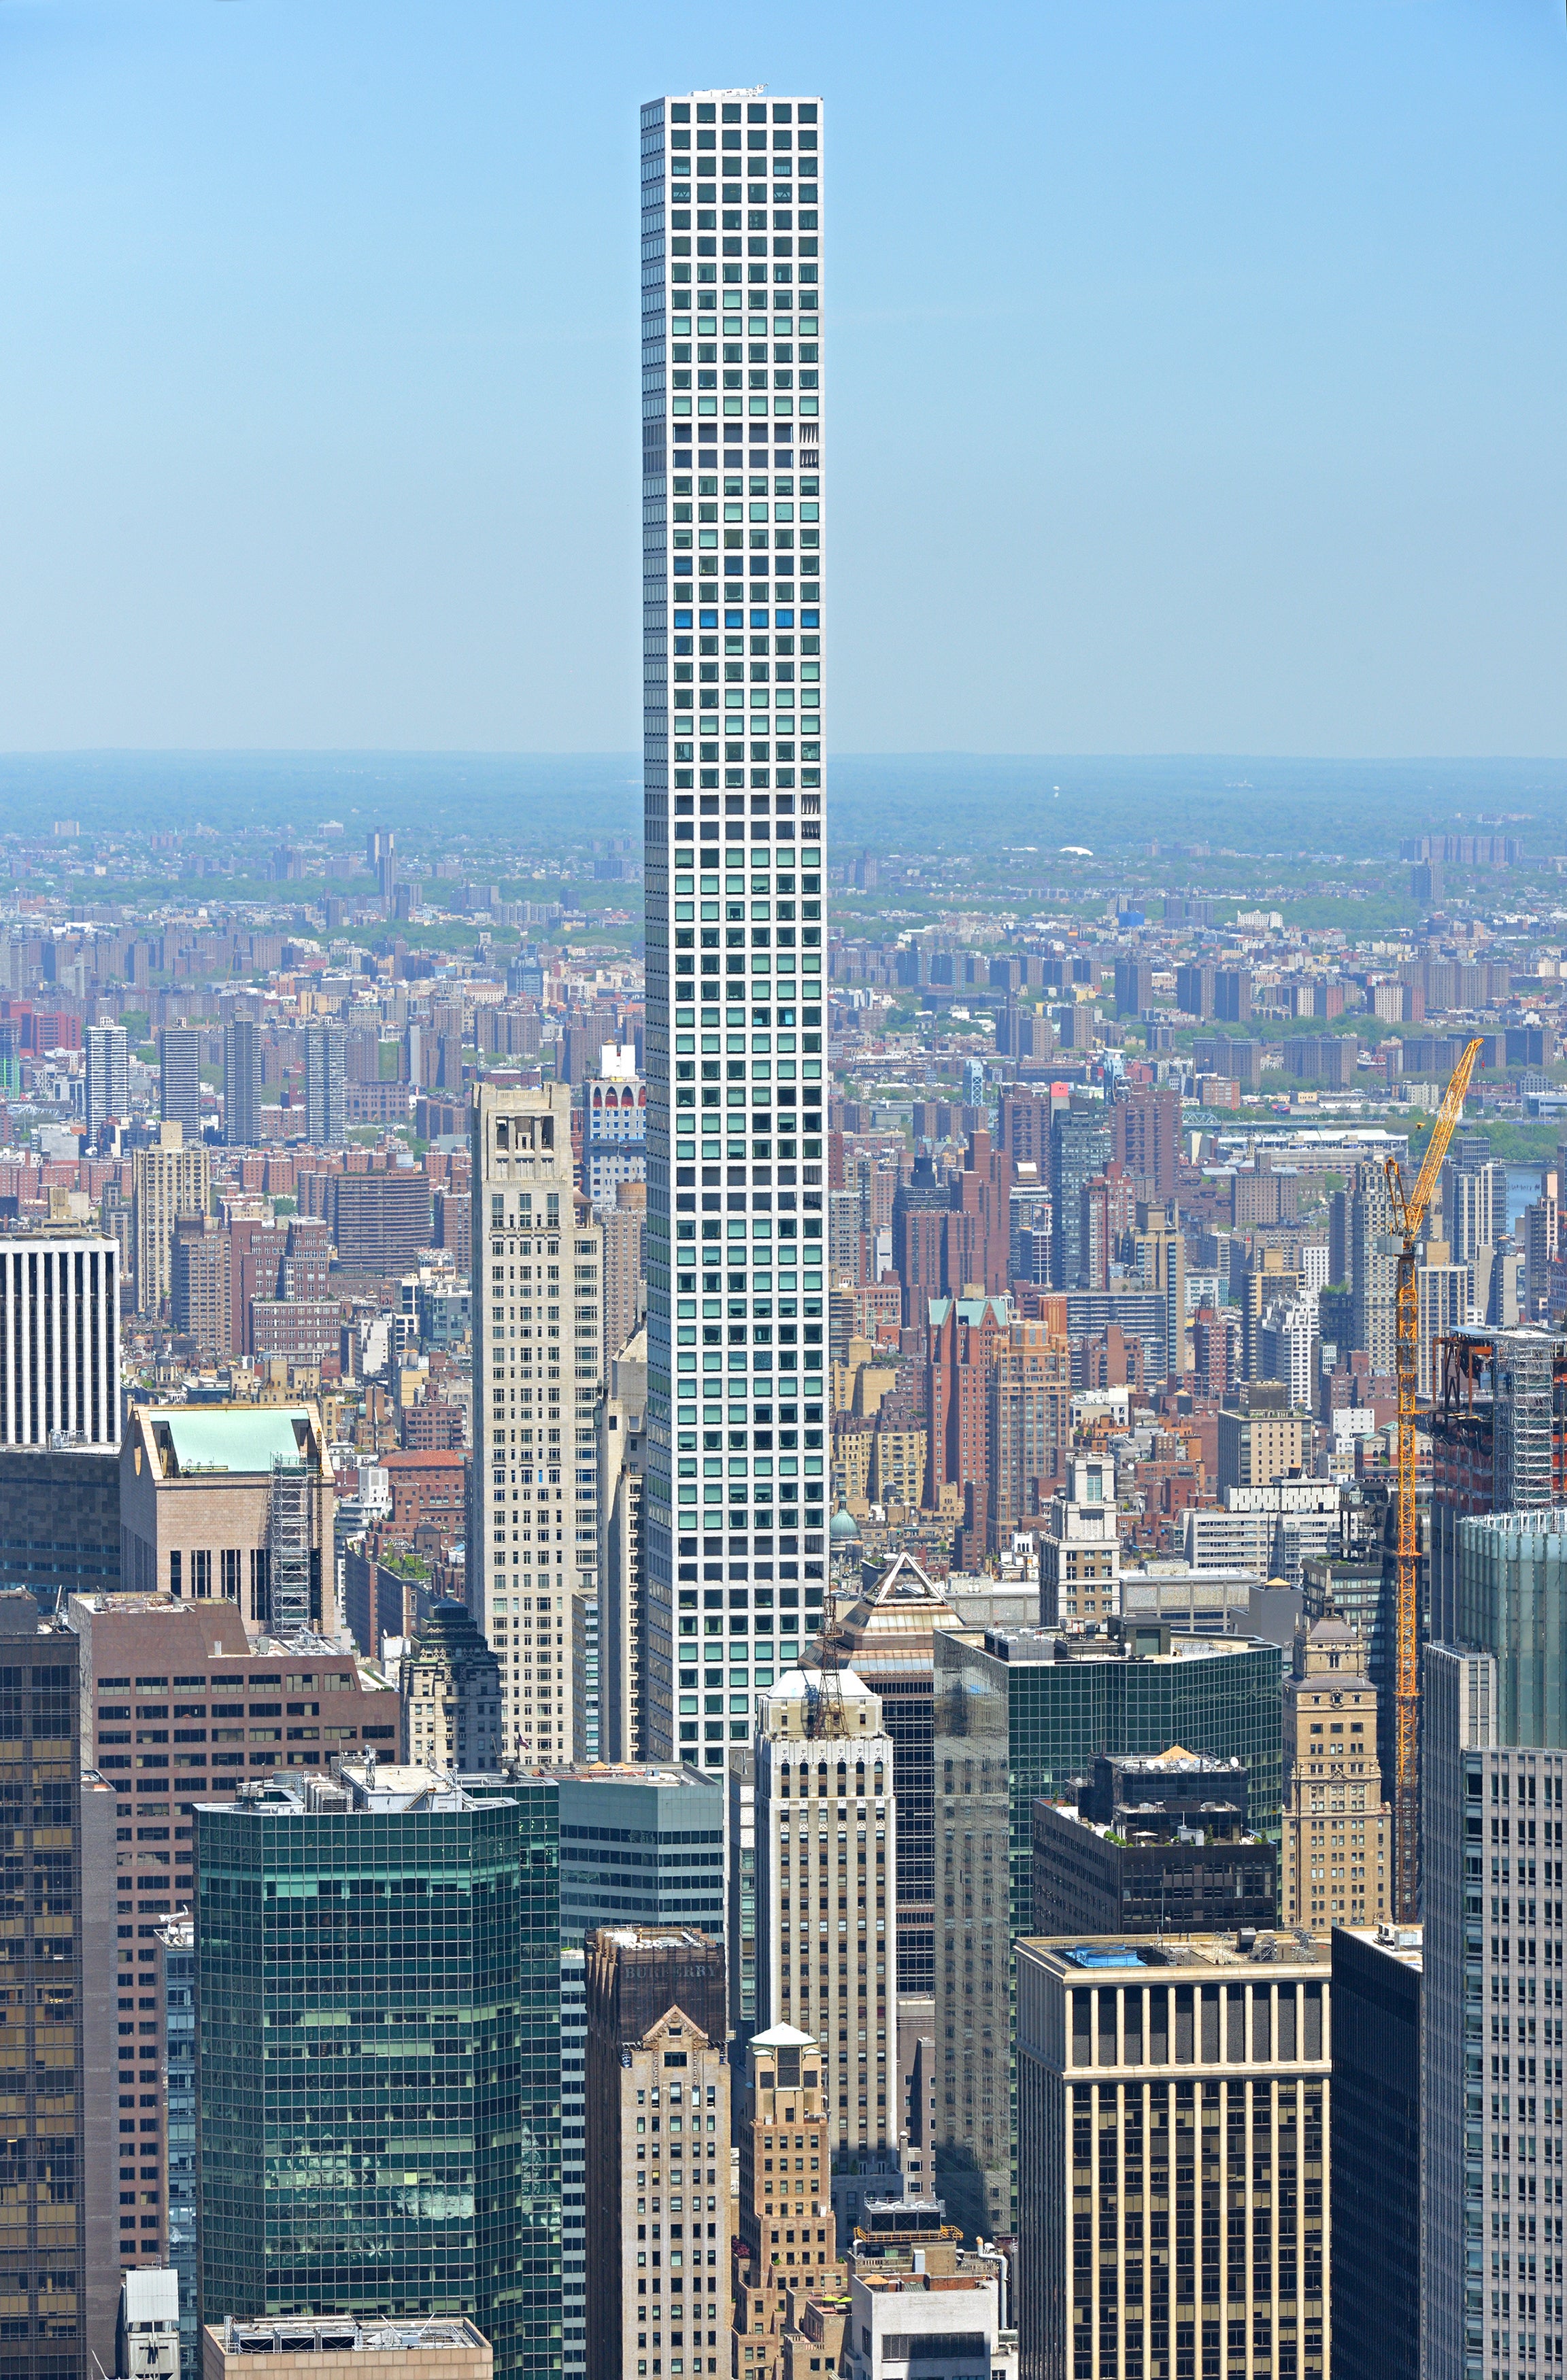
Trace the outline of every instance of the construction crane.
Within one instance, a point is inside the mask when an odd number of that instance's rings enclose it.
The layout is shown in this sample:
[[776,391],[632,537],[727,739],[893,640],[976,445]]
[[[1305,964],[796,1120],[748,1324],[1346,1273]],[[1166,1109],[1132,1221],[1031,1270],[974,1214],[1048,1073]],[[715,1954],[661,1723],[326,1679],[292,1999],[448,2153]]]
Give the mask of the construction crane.
[[1384,1170],[1395,1229],[1378,1243],[1384,1252],[1396,1255],[1397,1526],[1395,1825],[1393,1897],[1395,1919],[1403,1925],[1419,1922],[1420,1687],[1415,1429],[1419,1345],[1417,1269],[1417,1243],[1482,1044],[1477,1038],[1468,1042],[1449,1080],[1415,1185],[1407,1194],[1397,1160],[1388,1158]]

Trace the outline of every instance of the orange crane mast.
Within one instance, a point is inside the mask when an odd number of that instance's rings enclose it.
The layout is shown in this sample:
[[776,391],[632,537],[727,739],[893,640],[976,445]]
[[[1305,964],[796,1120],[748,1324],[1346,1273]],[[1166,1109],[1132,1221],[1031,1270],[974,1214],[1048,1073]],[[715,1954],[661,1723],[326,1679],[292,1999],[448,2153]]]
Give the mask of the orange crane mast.
[[1396,1254],[1397,1514],[1396,1696],[1393,1902],[1396,1920],[1408,1924],[1418,1922],[1420,1897],[1420,1671],[1415,1436],[1418,1360],[1417,1244],[1482,1044],[1477,1038],[1469,1041],[1449,1080],[1416,1181],[1407,1194],[1398,1161],[1391,1157],[1384,1167],[1395,1230],[1381,1242],[1385,1253]]

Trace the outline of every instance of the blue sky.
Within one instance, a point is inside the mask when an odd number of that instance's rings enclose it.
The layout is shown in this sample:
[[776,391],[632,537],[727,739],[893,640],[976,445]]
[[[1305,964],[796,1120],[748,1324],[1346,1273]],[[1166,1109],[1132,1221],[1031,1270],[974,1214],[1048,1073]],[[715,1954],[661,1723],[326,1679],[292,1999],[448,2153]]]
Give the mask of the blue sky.
[[511,0],[0,0],[0,750],[138,747],[615,751],[638,740],[636,106],[657,91],[746,82],[824,92],[832,741],[858,752],[1567,753],[1564,252],[1567,249],[1567,34],[1559,0],[1036,0],[1030,6],[522,6]]

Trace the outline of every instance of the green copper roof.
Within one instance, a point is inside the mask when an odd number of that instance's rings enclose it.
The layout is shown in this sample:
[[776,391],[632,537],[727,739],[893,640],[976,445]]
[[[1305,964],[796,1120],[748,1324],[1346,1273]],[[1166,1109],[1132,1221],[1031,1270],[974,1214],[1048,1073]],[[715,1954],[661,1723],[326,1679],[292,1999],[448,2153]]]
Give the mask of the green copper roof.
[[172,1409],[155,1412],[151,1418],[155,1435],[172,1450],[174,1472],[180,1476],[205,1471],[270,1473],[278,1458],[295,1463],[301,1458],[302,1446],[294,1424],[306,1424],[309,1417],[305,1408],[259,1407],[224,1410]]

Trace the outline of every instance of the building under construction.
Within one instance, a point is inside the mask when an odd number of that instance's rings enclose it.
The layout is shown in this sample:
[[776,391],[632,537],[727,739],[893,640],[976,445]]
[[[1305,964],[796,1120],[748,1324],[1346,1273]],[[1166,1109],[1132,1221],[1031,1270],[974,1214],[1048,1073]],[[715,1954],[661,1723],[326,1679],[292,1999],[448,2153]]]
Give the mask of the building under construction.
[[1441,1341],[1441,1391],[1432,1413],[1431,1574],[1431,1638],[1441,1643],[1459,1643],[1457,1524],[1471,1516],[1542,1509],[1567,1500],[1567,1335],[1535,1327],[1504,1331],[1470,1328]]

